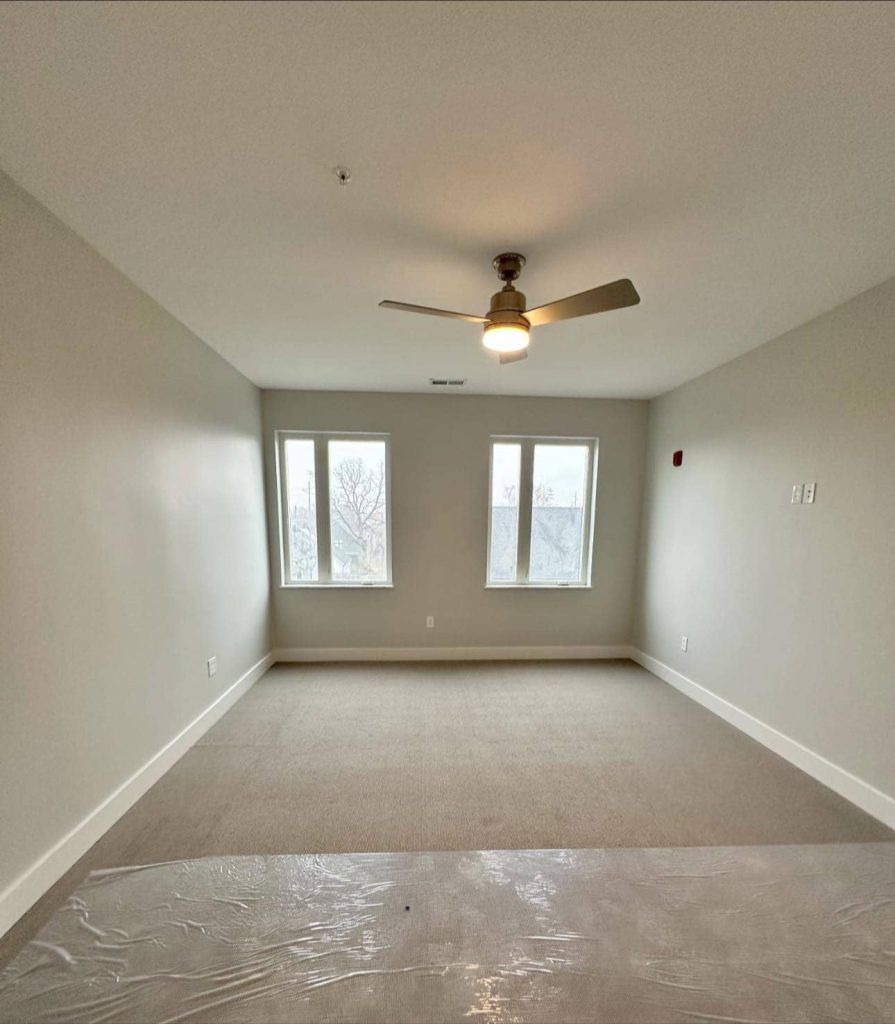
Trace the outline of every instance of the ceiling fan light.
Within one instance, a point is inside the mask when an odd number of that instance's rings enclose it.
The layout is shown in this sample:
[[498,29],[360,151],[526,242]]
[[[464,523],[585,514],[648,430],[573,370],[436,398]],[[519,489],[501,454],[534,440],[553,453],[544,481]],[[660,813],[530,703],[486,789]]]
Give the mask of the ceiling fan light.
[[504,353],[521,351],[529,346],[529,332],[526,326],[516,323],[490,323],[484,328],[483,341],[484,346],[492,351]]

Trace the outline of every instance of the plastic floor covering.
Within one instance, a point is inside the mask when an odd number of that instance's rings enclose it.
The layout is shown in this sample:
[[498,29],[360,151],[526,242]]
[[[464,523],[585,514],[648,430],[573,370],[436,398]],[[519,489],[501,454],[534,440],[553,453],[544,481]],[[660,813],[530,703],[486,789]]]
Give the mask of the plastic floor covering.
[[446,1022],[614,1022],[895,1022],[895,843],[711,848],[504,851],[213,858],[95,872],[39,934],[0,974],[0,1020],[7,1022],[284,1022]]

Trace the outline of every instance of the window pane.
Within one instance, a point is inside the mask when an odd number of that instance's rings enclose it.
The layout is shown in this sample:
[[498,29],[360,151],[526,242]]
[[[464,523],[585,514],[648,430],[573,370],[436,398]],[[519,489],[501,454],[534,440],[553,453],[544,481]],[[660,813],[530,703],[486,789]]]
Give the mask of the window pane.
[[488,581],[499,582],[515,581],[517,569],[517,546],[521,445],[517,443],[495,443],[492,447],[492,467],[490,515],[491,519]]
[[558,445],[536,444],[534,449],[532,518],[529,579],[533,581],[577,581],[581,578],[583,537],[587,479],[588,447],[583,445]]
[[288,526],[288,562],[287,569],[289,582],[316,581],[318,577],[314,441],[307,439],[287,439],[284,444]]
[[388,581],[386,485],[385,477],[386,453],[384,441],[340,441],[329,441],[332,579],[336,581]]

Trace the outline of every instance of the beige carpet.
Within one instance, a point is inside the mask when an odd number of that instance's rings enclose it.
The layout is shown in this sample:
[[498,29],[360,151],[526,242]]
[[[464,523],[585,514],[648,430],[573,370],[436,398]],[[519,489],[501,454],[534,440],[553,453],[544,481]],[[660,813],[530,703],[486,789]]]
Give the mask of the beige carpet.
[[37,930],[90,869],[212,855],[317,852],[633,847],[856,842],[894,839],[891,831],[631,662],[553,662],[276,666],[108,832],[0,944],[1,963]]

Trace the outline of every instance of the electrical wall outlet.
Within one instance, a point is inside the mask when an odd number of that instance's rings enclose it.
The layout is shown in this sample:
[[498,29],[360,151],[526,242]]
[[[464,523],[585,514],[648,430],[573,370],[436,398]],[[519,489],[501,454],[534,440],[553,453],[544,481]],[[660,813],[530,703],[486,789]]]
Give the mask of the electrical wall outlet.
[[426,627],[432,630],[435,626],[435,620],[434,616],[429,615],[426,619]]
[[217,663],[216,656],[213,656],[207,660],[207,668],[208,678],[212,677],[216,674],[217,670]]
[[803,500],[803,484],[795,484],[792,489],[791,504],[801,504]]
[[815,500],[816,482],[805,483],[803,494],[802,503],[807,504],[813,504]]
[[686,652],[688,649],[688,636],[681,636],[681,643],[680,641],[681,650]]

